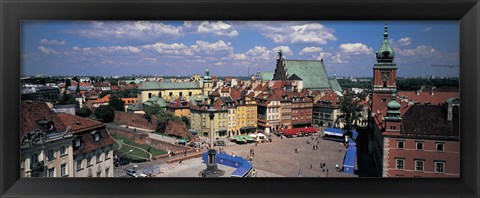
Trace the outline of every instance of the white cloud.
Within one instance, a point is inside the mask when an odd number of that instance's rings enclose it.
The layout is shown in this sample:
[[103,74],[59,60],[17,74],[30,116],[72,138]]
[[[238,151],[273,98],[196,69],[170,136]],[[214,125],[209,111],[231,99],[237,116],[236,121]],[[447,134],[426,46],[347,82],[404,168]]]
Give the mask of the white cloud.
[[424,45],[420,45],[415,48],[409,49],[403,49],[396,48],[395,51],[402,56],[421,56],[428,57],[434,55],[440,55],[441,53],[441,52],[429,46]]
[[337,40],[334,34],[334,29],[326,27],[318,23],[298,22],[250,22],[240,23],[248,28],[257,30],[264,36],[271,39],[276,43],[290,43],[294,44],[303,43],[312,43],[321,45],[326,44],[330,41]]
[[65,41],[61,40],[54,40],[42,39],[40,42],[40,44],[45,45],[65,45],[66,43]]
[[273,48],[273,53],[277,53],[280,50],[282,50],[282,54],[285,55],[293,55],[293,53],[291,49],[287,46],[278,46]]
[[86,28],[78,29],[65,30],[65,32],[70,33],[77,34],[81,36],[105,40],[121,39],[124,40],[142,40],[142,41],[154,38],[158,38],[162,37],[173,38],[179,37],[183,35],[182,27],[177,27],[170,25],[166,25],[160,22],[148,21],[125,21],[121,22],[113,21],[103,22],[93,21],[95,22],[90,22]]
[[215,54],[229,54],[233,51],[233,47],[232,47],[230,42],[227,43],[222,40],[220,40],[214,43],[211,43],[203,41],[196,41],[196,44],[190,46],[191,51],[195,52],[195,54],[206,54],[210,55]]
[[300,52],[299,55],[303,55],[311,53],[323,52],[323,49],[319,47],[307,47],[303,48]]
[[335,56],[331,56],[331,59],[332,63],[336,63],[340,64],[344,63],[348,63],[348,60],[341,54],[336,54]]
[[186,46],[182,43],[176,43],[168,44],[157,42],[159,43],[150,44],[142,46],[143,49],[153,50],[161,54],[178,55],[192,55],[192,53],[187,46]]
[[433,28],[431,26],[427,26],[429,27],[424,27],[426,28],[422,29],[422,32],[427,32],[431,30]]
[[57,50],[56,52],[54,49],[43,47],[45,46],[39,46],[36,48],[42,52],[42,53],[47,54],[57,54]]
[[364,44],[360,43],[347,43],[345,44],[341,44],[339,47],[342,53],[344,53],[350,55],[367,55],[372,54],[373,50],[374,49],[370,48]]
[[[233,37],[238,36],[238,32],[233,26],[222,21],[212,22],[204,21],[199,24],[197,28],[197,32],[200,33],[210,33],[215,35],[216,36],[224,36]],[[186,23],[186,28],[188,28],[192,25],[191,21],[190,23]]]
[[397,41],[398,45],[403,46],[407,46],[411,44],[412,40],[410,37],[404,37],[406,38],[402,38]]

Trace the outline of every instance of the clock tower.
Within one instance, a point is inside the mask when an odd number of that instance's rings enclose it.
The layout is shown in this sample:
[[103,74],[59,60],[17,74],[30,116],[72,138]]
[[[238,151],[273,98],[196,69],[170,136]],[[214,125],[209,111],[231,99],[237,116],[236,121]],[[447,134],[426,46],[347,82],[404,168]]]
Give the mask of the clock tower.
[[397,65],[393,61],[395,53],[391,47],[388,41],[388,27],[385,23],[384,37],[383,41],[379,49],[376,53],[376,57],[377,61],[373,68],[374,75],[373,78],[373,92],[376,93],[392,94],[396,91],[397,69]]

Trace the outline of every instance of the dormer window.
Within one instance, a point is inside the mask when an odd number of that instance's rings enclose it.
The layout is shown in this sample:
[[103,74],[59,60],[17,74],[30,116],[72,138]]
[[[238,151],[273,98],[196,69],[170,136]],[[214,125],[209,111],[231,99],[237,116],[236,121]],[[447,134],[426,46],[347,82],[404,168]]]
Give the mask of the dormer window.
[[90,133],[92,135],[94,142],[98,142],[100,139],[100,132],[98,131],[94,131]]
[[74,143],[75,147],[80,147],[81,145],[81,141],[78,137],[78,139],[75,139]]

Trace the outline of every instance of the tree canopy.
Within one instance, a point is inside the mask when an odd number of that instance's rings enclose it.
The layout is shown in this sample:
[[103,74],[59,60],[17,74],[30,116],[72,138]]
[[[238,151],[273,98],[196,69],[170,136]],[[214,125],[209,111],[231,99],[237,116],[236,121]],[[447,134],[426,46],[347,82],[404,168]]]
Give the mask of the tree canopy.
[[95,109],[94,114],[97,119],[104,123],[111,122],[113,121],[114,117],[114,109],[112,106],[108,105],[102,105]]
[[362,109],[360,105],[359,106],[359,101],[354,99],[354,95],[353,94],[349,92],[350,93],[345,94],[343,98],[341,100],[341,109],[340,107],[341,112],[337,119],[338,123],[340,121],[344,122],[344,127],[342,128],[348,132],[349,132],[357,127],[357,122],[360,118],[360,113]]
[[121,111],[125,111],[124,104],[123,100],[122,100],[115,94],[111,94],[110,97],[109,102],[109,106],[113,107],[114,110]]

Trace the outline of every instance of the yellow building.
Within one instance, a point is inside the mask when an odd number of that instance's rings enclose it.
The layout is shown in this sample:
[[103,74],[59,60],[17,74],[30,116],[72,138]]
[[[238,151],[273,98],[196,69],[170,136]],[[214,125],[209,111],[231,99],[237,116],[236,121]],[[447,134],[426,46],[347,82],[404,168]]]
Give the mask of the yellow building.
[[191,128],[194,130],[198,131],[198,135],[205,137],[210,137],[210,130],[211,128],[209,115],[212,113],[214,114],[214,126],[213,126],[215,134],[214,135],[215,138],[226,138],[228,134],[227,135],[228,109],[220,99],[214,102],[213,106],[201,104],[197,106],[193,106],[190,110],[190,114]]
[[228,111],[227,118],[228,116],[227,127],[228,136],[230,137],[238,134],[238,130],[236,126],[237,126],[236,119],[237,114],[236,113],[236,105],[234,101],[233,101],[231,97],[223,97],[219,98],[221,99],[227,108]]
[[248,97],[244,97],[242,98],[237,98],[236,105],[237,103],[236,110],[237,114],[236,116],[237,128],[236,126],[237,131],[238,131],[236,135],[244,135],[250,133],[256,132],[257,126],[257,105],[255,101]]
[[205,76],[203,77],[202,86],[203,90],[203,94],[209,96],[213,89],[213,82],[211,76],[209,75],[209,71],[208,67],[205,71]]
[[184,98],[188,100],[191,96],[204,93],[202,91],[201,84],[198,82],[154,82],[146,81],[140,83],[139,90],[140,90],[139,97],[140,102],[143,103],[149,99],[155,96],[161,97],[166,101],[174,100],[178,98]]
[[191,106],[192,106],[190,102],[186,100],[182,100],[178,99],[174,101],[168,104],[167,103],[166,109],[169,113],[170,112],[176,116],[182,117],[183,116],[188,117],[186,118],[190,117],[190,110]]

